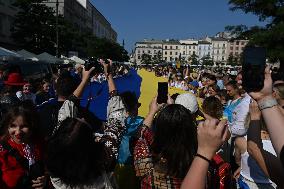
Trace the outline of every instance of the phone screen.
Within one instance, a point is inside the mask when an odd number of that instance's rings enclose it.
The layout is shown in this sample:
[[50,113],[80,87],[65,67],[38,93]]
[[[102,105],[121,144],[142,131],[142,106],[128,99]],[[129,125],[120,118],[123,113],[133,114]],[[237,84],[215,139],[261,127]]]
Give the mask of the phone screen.
[[246,92],[255,92],[259,91],[263,88],[264,84],[264,73],[266,62],[266,52],[265,48],[259,47],[246,47],[243,53],[243,59],[242,72],[243,70],[242,79],[242,85]]
[[168,95],[168,83],[166,82],[158,82],[158,93],[157,102],[158,104],[167,103]]

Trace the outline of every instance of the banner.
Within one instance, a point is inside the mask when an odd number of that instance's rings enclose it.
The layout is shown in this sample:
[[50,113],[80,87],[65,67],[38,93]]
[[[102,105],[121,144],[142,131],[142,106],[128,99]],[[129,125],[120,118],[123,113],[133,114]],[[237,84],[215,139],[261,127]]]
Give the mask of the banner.
[[[109,98],[109,94],[107,81],[105,81],[101,83],[95,82],[90,83],[84,90],[82,97],[81,104],[81,106],[86,107],[88,106],[89,111],[91,111],[97,117],[101,120],[105,121],[106,119],[107,110],[107,106]],[[124,93],[122,92],[130,91],[135,93],[137,98],[141,97],[140,96],[140,90],[142,79],[137,73],[135,69],[130,69],[129,73],[125,76],[114,79],[115,84],[117,89],[119,93]]]

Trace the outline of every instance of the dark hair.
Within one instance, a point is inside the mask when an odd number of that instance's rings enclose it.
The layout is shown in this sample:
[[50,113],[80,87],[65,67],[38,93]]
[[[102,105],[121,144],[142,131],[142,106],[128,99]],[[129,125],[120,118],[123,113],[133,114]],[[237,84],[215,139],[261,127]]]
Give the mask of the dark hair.
[[19,116],[22,116],[25,124],[26,125],[28,126],[31,132],[31,140],[39,137],[38,128],[38,119],[37,113],[35,107],[32,102],[33,101],[27,100],[25,101],[20,102],[17,104],[12,106],[8,112],[3,116],[3,120],[1,121],[1,125],[0,130],[1,140],[4,140],[9,138],[8,128],[13,121]]
[[222,97],[224,97],[226,101],[226,102],[230,100],[230,98],[228,94],[227,93],[226,89],[224,89],[220,90],[217,94],[217,96]]
[[78,83],[75,80],[71,75],[69,72],[64,71],[59,77],[56,81],[55,86],[56,92],[58,96],[69,97],[74,92],[76,88]]
[[210,73],[207,77],[208,79],[214,81],[216,84],[217,81],[216,76],[211,74]]
[[154,140],[152,146],[154,157],[154,163],[160,163],[161,159],[162,158],[166,160],[167,170],[167,174],[180,178],[184,178],[192,162],[197,149],[197,128],[196,124],[191,115],[190,111],[181,105],[177,104],[173,104],[165,107],[157,116],[154,125],[155,130],[154,135]]
[[225,85],[227,86],[231,86],[235,89],[239,90],[239,88],[237,82],[238,81],[232,80],[230,81]]
[[218,119],[222,118],[223,112],[223,106],[220,100],[217,98],[213,96],[212,96],[205,98],[202,105],[202,108],[204,112],[205,113],[214,118]]
[[95,142],[93,135],[92,130],[87,124],[82,121],[75,118],[66,118],[61,124],[61,125],[54,135],[48,140],[47,149],[47,158],[46,165],[49,172],[52,177],[60,178],[64,183],[71,186],[84,185],[92,184],[95,179],[102,174],[104,168],[103,163],[103,144]]
[[121,97],[126,109],[128,112],[132,112],[137,111],[137,108],[138,100],[134,92],[126,91],[128,92],[121,93],[120,96]]
[[171,94],[171,98],[175,101],[177,97],[179,94],[180,93],[176,93],[172,95]]
[[220,90],[219,86],[215,84],[213,84],[208,87],[210,88],[211,87],[217,94]]

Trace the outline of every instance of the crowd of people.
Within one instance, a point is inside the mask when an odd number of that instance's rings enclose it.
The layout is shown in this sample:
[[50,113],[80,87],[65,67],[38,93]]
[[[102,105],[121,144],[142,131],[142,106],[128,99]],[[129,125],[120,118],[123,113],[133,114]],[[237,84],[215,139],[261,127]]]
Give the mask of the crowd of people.
[[[283,178],[284,172],[284,126],[284,80],[280,77],[272,81],[270,69],[266,68],[264,86],[261,91],[247,93],[242,87],[242,70],[235,75],[205,70],[192,70],[189,66],[181,68],[170,66],[160,66],[146,70],[155,72],[157,76],[168,77],[168,87],[179,88],[186,92],[168,95],[167,103],[158,104],[156,95],[149,103],[149,111],[145,118],[138,115],[139,99],[131,90],[119,93],[114,81],[116,77],[122,77],[129,72],[130,68],[123,66],[113,66],[111,60],[99,60],[104,72],[94,74],[95,66],[86,71],[85,66],[77,65],[73,68],[59,69],[51,80],[45,80],[36,84],[24,81],[20,73],[9,73],[4,77],[0,75],[3,84],[0,102],[1,116],[0,139],[0,188],[7,189],[19,188],[58,189],[120,189],[150,188],[173,189],[197,189],[256,188],[267,189],[284,188]],[[90,82],[107,82],[109,95],[106,121],[99,120],[87,109],[79,105],[85,87]]]

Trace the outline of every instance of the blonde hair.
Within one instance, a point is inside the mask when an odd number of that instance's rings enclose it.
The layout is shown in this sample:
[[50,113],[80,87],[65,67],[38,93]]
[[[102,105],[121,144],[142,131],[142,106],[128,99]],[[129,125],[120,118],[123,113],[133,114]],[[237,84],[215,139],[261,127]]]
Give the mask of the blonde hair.
[[284,83],[279,83],[274,85],[274,90],[275,88],[277,92],[281,99],[284,99]]

